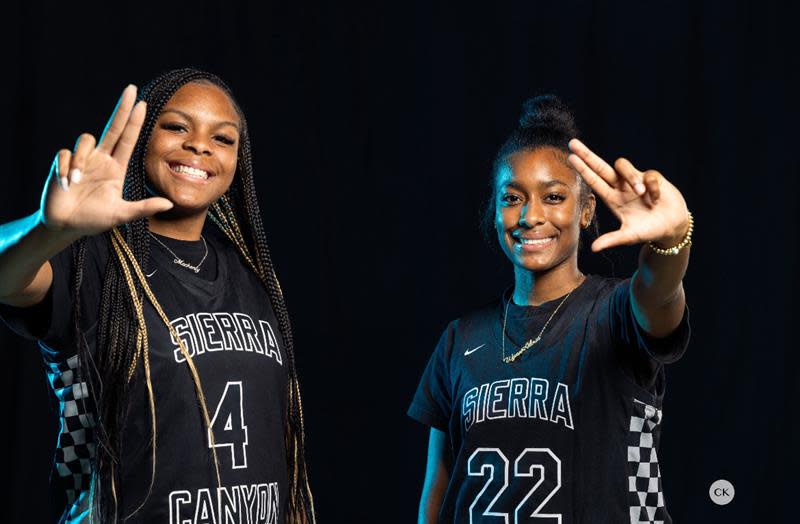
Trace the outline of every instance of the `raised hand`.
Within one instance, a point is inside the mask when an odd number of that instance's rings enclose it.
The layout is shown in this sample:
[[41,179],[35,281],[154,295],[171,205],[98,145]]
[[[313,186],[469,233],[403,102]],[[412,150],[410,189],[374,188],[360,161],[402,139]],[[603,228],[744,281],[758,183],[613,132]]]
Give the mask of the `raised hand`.
[[591,247],[594,252],[620,245],[629,245],[652,241],[663,247],[670,247],[680,242],[689,228],[687,206],[679,190],[656,170],[638,171],[628,159],[621,158],[616,161],[613,168],[576,138],[568,142],[572,154],[567,158],[596,194],[604,201],[621,223],[619,230],[603,234],[594,241]]
[[81,135],[73,152],[66,149],[60,150],[53,162],[41,201],[41,214],[44,225],[49,229],[74,233],[79,236],[95,234],[108,230],[117,225],[170,209],[174,205],[167,198],[155,197],[135,202],[125,201],[122,197],[123,184],[129,160],[139,135],[146,111],[145,103],[141,101],[134,105],[136,97],[136,86],[129,85],[123,92],[99,143],[88,132]]

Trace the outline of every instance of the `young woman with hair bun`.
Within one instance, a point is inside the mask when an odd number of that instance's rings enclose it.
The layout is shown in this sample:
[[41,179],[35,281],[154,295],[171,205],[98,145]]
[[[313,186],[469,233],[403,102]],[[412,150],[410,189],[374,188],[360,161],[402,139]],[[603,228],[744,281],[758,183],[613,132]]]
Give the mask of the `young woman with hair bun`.
[[59,409],[60,429],[52,478],[60,522],[215,522],[314,523],[315,517],[304,457],[303,417],[289,318],[271,260],[257,200],[248,130],[243,113],[225,83],[213,74],[182,68],[159,76],[138,93],[133,85],[125,89],[102,137],[82,134],[74,150],[59,151],[46,183],[39,209],[31,216],[0,226],[0,315],[18,333],[38,341]]
[[[690,329],[682,280],[688,264],[693,222],[681,193],[657,170],[641,171],[622,157],[611,166],[578,140],[574,120],[566,106],[554,96],[540,96],[525,102],[519,124],[498,152],[492,174],[492,197],[488,212],[501,248],[514,267],[514,283],[499,299],[448,324],[426,368],[408,414],[430,428],[427,469],[419,511],[419,523],[488,523],[557,522],[561,524],[671,522],[664,500],[657,451],[660,439],[666,364],[679,360],[687,347]],[[597,199],[602,200],[620,221],[620,229],[598,236],[590,246],[595,252],[621,245],[642,244],[637,271],[627,280],[585,274],[579,269],[578,251],[581,234],[593,224]]]

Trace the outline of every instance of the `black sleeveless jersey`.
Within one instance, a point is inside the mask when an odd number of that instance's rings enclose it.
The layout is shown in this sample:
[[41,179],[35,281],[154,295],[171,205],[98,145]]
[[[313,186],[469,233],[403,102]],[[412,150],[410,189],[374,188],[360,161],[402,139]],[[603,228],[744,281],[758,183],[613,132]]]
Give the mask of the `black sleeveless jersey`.
[[[155,240],[151,241],[149,266],[144,269],[149,285],[179,337],[183,340],[197,368],[209,413],[222,483],[217,482],[209,435],[203,419],[191,374],[177,343],[146,297],[144,311],[149,339],[150,363],[156,410],[156,475],[150,491],[152,456],[150,412],[141,360],[134,376],[116,488],[120,518],[127,522],[200,523],[284,523],[288,480],[284,440],[288,376],[281,334],[264,286],[240,258],[231,242],[213,225],[207,224],[203,233],[211,253],[207,262],[217,266],[208,279],[174,263],[174,256]],[[74,303],[69,278],[72,262],[70,248],[51,259],[54,283],[44,302],[31,308],[2,307],[0,313],[14,331],[39,341],[54,395],[59,402],[60,429],[52,479],[57,485],[64,511],[60,522],[88,522],[95,450],[95,415],[87,398],[86,386],[77,379],[78,358],[71,337],[72,308]],[[81,301],[83,328],[91,351],[95,352],[102,277],[111,249],[103,236],[88,237]],[[197,241],[189,252],[175,253],[196,265],[203,254]],[[182,247],[179,240],[166,244],[174,251]]]
[[450,323],[433,353],[408,412],[412,418],[448,434],[450,445],[450,479],[438,520],[443,523],[496,523],[549,522],[567,524],[640,522],[671,523],[665,504],[657,455],[661,429],[664,386],[664,364],[678,360],[686,348],[689,336],[688,309],[676,331],[660,340],[648,337],[635,321],[630,300],[630,281],[589,276],[566,300],[546,328],[541,340],[512,363],[503,362],[503,317],[506,310],[505,355],[514,354],[528,339],[534,339],[561,302],[561,298],[531,308],[511,304],[509,291],[503,299]]

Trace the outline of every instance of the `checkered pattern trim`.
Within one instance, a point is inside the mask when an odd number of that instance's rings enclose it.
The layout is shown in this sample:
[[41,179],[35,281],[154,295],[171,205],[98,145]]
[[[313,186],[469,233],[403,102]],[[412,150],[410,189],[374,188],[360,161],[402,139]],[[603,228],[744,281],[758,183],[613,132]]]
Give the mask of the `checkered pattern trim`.
[[633,398],[633,413],[631,417],[627,444],[629,473],[629,491],[632,495],[633,504],[630,508],[630,524],[665,524],[666,514],[660,472],[654,440],[654,430],[660,424],[663,411]]
[[47,361],[47,373],[49,381],[60,406],[60,430],[55,455],[54,467],[64,486],[68,504],[74,508],[82,506],[89,494],[92,477],[92,460],[95,454],[95,443],[92,429],[95,425],[94,414],[89,412],[87,387],[85,382],[76,383],[78,363],[78,357],[76,355],[63,362],[51,363]]

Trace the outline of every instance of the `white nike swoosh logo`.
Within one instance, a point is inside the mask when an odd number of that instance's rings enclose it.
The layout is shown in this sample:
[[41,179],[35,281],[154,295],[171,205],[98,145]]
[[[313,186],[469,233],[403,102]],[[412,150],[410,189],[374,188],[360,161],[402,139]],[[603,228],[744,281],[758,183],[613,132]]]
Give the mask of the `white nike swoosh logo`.
[[157,269],[155,270],[151,273],[150,274],[146,274],[146,277],[150,277],[156,273]]
[[464,355],[467,356],[480,349],[486,345],[487,344],[482,344],[472,349],[468,350],[464,352]]

